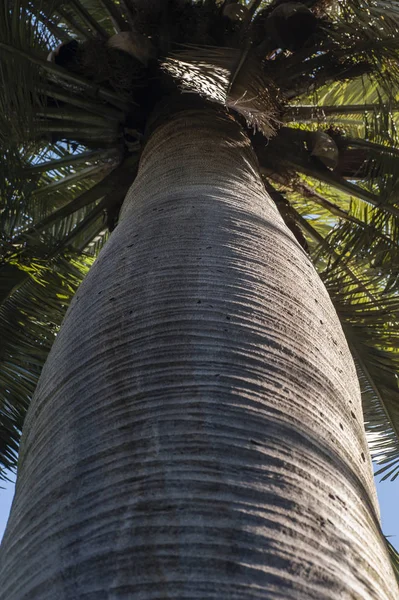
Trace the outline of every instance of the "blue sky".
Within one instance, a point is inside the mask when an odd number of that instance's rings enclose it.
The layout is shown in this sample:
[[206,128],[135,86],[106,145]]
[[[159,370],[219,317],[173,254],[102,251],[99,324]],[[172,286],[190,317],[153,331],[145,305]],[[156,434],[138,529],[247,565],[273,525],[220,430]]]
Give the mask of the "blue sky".
[[6,489],[0,489],[0,539],[2,538],[7,520],[14,491],[14,485],[7,482],[1,482],[1,486]]
[[[399,550],[399,478],[394,482],[387,481],[380,483],[377,482],[377,490],[381,509],[383,530],[385,535],[389,536],[390,542]],[[0,538],[1,540],[6,523],[11,503],[14,490],[14,484],[4,484],[6,489],[0,489]]]
[[379,483],[377,482],[377,490],[381,512],[382,526],[384,534],[389,537],[389,540],[395,548],[399,551],[399,478],[394,481],[395,482],[386,481]]

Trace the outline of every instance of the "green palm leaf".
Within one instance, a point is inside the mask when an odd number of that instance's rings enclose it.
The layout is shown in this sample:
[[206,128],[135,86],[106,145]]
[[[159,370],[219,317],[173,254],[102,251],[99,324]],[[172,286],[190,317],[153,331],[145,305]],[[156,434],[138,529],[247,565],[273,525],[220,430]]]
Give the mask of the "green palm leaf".
[[393,546],[389,541],[390,540],[386,539],[388,549],[391,560],[397,580],[399,581],[399,554]]
[[0,267],[0,449],[1,463],[0,478],[6,477],[6,470],[15,468],[20,434],[25,413],[42,368],[66,309],[79,284],[90,265],[90,259],[84,259],[74,254],[70,253],[48,261],[32,260],[28,265],[12,260]]
[[[148,115],[165,90],[176,92],[185,76],[188,89],[209,97],[207,85],[212,83],[218,101],[258,134],[250,133],[266,183],[289,226],[312,255],[339,314],[357,365],[371,450],[384,478],[395,478],[399,472],[399,356],[397,331],[399,268],[398,244],[399,106],[399,13],[396,3],[380,0],[366,5],[353,0],[327,6],[313,1],[307,3],[316,21],[315,31],[300,48],[277,46],[266,23],[279,3],[251,0],[243,24],[227,28],[222,2],[111,0],[36,1],[20,0],[7,5],[0,23],[0,138],[3,150],[0,157],[1,230],[0,301],[0,463],[4,469],[15,468],[19,436],[24,416],[43,364],[67,306],[77,286],[108,235],[106,221],[113,227],[124,196],[134,178]],[[152,48],[146,66],[127,53],[118,55],[121,61],[116,79],[107,43],[112,34],[130,31],[133,35],[150,36]],[[49,51],[67,40],[77,40],[94,55],[85,71],[60,67],[45,60]],[[328,154],[316,150],[312,140],[321,133],[330,137],[337,149],[332,163],[326,164]],[[125,71],[132,74],[127,80],[120,77]]]

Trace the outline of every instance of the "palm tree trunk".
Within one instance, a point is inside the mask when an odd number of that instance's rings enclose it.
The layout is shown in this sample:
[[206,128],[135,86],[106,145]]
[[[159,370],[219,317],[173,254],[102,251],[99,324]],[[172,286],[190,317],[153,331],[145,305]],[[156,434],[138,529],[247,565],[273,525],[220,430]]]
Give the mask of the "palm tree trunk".
[[235,122],[214,109],[181,111],[158,123],[144,150],[137,179],[125,199],[122,219],[73,301],[45,368],[25,426],[16,495],[2,550],[1,600],[115,600],[196,599],[394,600],[398,592],[379,525],[377,504],[362,422],[361,398],[354,366],[334,309],[310,261],[287,228],[264,189],[248,139]]

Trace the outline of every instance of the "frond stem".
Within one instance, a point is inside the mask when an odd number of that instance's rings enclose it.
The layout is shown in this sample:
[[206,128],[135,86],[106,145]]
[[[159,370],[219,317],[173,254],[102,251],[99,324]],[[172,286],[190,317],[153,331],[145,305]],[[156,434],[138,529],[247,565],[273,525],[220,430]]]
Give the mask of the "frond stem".
[[382,110],[389,110],[393,112],[399,112],[399,104],[368,104],[358,105],[345,105],[337,106],[331,105],[321,106],[311,105],[293,106],[288,108],[283,114],[281,118],[283,122],[302,121],[319,121],[326,120],[326,117],[330,115],[351,114],[362,114],[366,112],[378,112]]
[[83,28],[70,13],[61,6],[56,9],[58,13],[62,19],[70,30],[81,39],[86,40],[90,37],[88,31]]
[[87,23],[89,27],[94,33],[99,35],[102,39],[108,39],[109,35],[105,29],[96,21],[82,4],[77,0],[70,0],[71,5],[72,5],[77,13],[80,17],[82,21]]
[[113,0],[100,0],[101,3],[108,12],[114,27],[118,31],[116,32],[126,31],[128,30],[128,26],[126,22],[118,8],[114,3]]
[[4,50],[9,53],[14,54],[28,61],[41,67],[46,71],[64,80],[75,84],[83,88],[95,97],[99,97],[105,100],[127,112],[133,106],[132,102],[125,101],[117,94],[105,88],[92,83],[84,78],[45,60],[42,59],[37,56],[23,50],[4,43],[0,41],[0,49]]
[[24,170],[27,174],[40,173],[58,169],[82,162],[92,162],[103,159],[111,158],[115,155],[115,151],[106,150],[108,151],[89,152],[85,152],[75,155],[68,155],[57,159],[36,164],[25,168]]

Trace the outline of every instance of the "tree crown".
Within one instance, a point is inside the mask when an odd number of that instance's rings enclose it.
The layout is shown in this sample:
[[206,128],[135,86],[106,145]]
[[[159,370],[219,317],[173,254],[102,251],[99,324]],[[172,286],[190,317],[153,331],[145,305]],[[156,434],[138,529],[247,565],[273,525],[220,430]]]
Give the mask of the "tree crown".
[[162,0],[18,0],[7,2],[0,25],[1,72],[0,112],[2,257],[0,267],[0,462],[4,470],[15,468],[19,436],[24,416],[43,364],[70,299],[116,222],[124,196],[132,182],[152,111],[162,98],[190,93],[221,105],[246,129],[257,154],[265,186],[297,240],[312,257],[336,307],[356,363],[363,394],[365,421],[373,455],[385,479],[399,476],[398,299],[399,267],[397,186],[399,173],[398,116],[399,62],[399,11],[396,1],[345,0],[339,3],[327,0],[284,1]]

